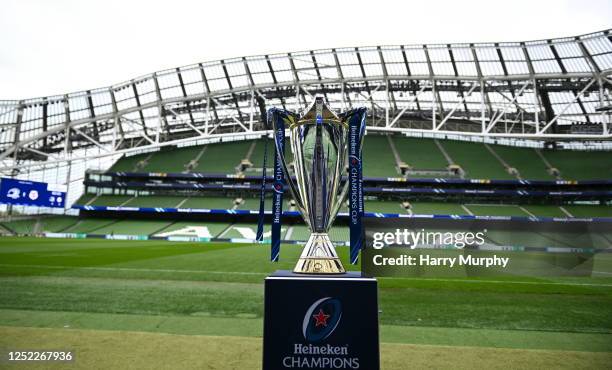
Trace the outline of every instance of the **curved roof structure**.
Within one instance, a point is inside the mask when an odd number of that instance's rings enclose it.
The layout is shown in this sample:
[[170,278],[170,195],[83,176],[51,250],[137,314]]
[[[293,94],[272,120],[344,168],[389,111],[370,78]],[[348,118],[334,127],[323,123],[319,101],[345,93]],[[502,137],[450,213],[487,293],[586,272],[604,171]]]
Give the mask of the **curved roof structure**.
[[315,94],[323,94],[332,108],[339,110],[366,105],[369,109],[368,130],[404,132],[408,134],[465,135],[553,140],[610,139],[610,92],[612,85],[612,34],[606,30],[576,37],[523,42],[379,46],[314,50],[220,60],[160,71],[111,86],[62,95],[15,101],[0,101],[0,169],[5,172],[18,167],[89,158],[188,142],[214,140],[220,136],[261,135],[264,131],[261,118],[267,108],[275,106],[296,110],[305,108]]

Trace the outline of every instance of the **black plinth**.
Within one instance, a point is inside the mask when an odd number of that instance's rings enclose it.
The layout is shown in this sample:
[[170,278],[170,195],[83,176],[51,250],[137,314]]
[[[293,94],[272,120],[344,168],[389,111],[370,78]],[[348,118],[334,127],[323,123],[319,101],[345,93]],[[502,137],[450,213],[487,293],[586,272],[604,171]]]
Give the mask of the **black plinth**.
[[265,279],[265,302],[263,360],[263,370],[289,369],[360,369],[375,370],[379,369],[379,344],[377,283],[375,279],[362,277],[359,272],[349,272],[337,275],[314,275],[296,274],[289,271],[277,271]]

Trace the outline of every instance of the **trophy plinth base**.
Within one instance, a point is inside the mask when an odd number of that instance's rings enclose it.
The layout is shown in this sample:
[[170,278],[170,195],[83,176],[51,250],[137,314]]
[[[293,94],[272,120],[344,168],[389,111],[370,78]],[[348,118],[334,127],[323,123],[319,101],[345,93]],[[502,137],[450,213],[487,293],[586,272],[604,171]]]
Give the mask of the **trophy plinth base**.
[[300,274],[341,274],[346,272],[341,262],[327,233],[312,233],[293,271]]

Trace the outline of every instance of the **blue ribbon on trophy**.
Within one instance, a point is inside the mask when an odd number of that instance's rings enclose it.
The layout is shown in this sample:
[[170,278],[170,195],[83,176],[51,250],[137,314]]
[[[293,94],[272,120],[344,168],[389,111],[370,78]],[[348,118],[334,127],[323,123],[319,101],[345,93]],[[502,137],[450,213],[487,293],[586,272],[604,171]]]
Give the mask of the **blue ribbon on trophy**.
[[274,162],[274,179],[272,189],[273,189],[272,212],[271,243],[271,261],[278,262],[280,250],[282,217],[282,209],[284,186],[285,184],[283,170],[281,162],[281,156],[284,156],[285,138],[285,130],[284,117],[285,113],[276,109],[271,109],[268,114],[275,123],[274,128],[275,151]]
[[350,264],[357,264],[360,250],[363,248],[364,232],[362,222],[362,217],[364,212],[363,193],[362,164],[362,140],[365,129],[365,121],[367,113],[367,108],[360,108],[347,112],[345,117],[348,117],[349,130],[348,135],[348,159],[349,204],[350,257]]
[[[258,219],[258,223],[256,235],[256,241],[263,242],[264,227],[265,215],[265,202],[267,175],[267,155],[268,139],[266,134],[264,141],[264,152],[263,161],[262,178],[262,182],[260,192],[260,201]],[[267,114],[265,120],[264,118],[266,132],[272,125],[270,123],[272,116]]]

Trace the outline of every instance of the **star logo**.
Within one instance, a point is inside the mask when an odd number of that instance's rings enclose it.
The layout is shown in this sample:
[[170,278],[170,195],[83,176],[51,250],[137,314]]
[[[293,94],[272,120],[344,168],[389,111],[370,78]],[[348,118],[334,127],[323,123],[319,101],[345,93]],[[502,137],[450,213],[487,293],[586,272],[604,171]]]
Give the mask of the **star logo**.
[[342,307],[339,299],[330,297],[324,297],[313,302],[306,311],[302,323],[302,333],[307,341],[313,343],[318,343],[328,338],[335,331],[339,324],[342,316]]
[[321,309],[318,310],[320,311],[316,314],[312,316],[316,321],[315,327],[316,326],[317,327],[321,326],[321,325],[326,327],[327,325],[327,321],[330,316],[330,315],[325,314],[323,310]]

